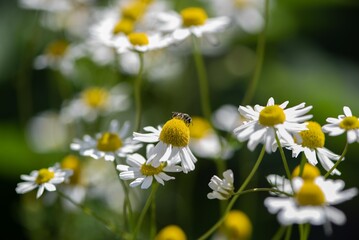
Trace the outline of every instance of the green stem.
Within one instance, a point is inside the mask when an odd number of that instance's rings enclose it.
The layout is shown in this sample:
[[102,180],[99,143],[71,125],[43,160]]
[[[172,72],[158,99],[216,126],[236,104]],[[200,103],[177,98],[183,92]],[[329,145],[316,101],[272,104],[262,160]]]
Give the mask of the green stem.
[[305,237],[304,229],[304,225],[303,224],[299,224],[298,227],[299,228],[300,240],[306,240]]
[[[123,213],[125,217],[124,219],[125,223],[125,225],[129,225],[131,231],[133,227],[133,215],[131,202],[129,198],[129,190],[127,186],[122,180],[118,175],[118,177],[119,181],[125,194],[125,197],[123,205]],[[116,170],[117,164],[117,158],[115,158],[114,163],[114,165],[116,173],[117,175],[117,168]],[[129,222],[129,224],[126,223]]]
[[272,240],[280,240],[284,234],[286,230],[286,227],[281,225],[277,232],[275,234],[272,238]]
[[311,227],[311,225],[307,223],[305,224],[304,225],[304,229],[305,239],[308,239]]
[[266,39],[266,33],[268,25],[269,9],[269,0],[265,0],[265,7],[264,22],[264,26],[262,31],[258,37],[258,43],[256,53],[257,59],[255,68],[253,76],[249,84],[241,105],[245,105],[250,103],[253,97],[258,84],[259,79],[262,69],[264,58]]
[[348,149],[349,143],[347,142],[343,151],[339,159],[338,160],[333,166],[324,176],[324,178],[326,178],[334,171],[344,158],[344,157],[346,154]]
[[152,186],[151,192],[140,215],[133,233],[133,239],[136,240],[138,232],[141,227],[143,221],[146,214],[146,213],[155,197],[155,193],[156,193],[158,187],[158,183],[156,181]]
[[134,84],[134,91],[135,99],[136,111],[135,126],[134,131],[138,132],[140,129],[142,113],[141,93],[142,77],[144,68],[144,64],[143,53],[139,52],[138,53],[138,54],[140,62],[140,66],[138,76]]
[[154,239],[157,229],[156,228],[156,205],[155,196],[153,196],[153,198],[151,202],[151,211],[150,228],[150,239]]
[[199,236],[198,240],[202,240],[206,239],[218,228],[219,228],[225,219],[228,213],[231,209],[234,204],[243,191],[250,181],[254,175],[263,159],[265,152],[265,145],[263,145],[263,147],[257,160],[249,175],[247,177],[237,192],[236,192],[231,200],[227,206],[227,207],[224,213],[220,219],[205,233],[200,237]]
[[[99,216],[90,209],[87,207],[81,204],[76,202],[65,194],[60,191],[57,191],[58,195],[63,198],[70,202],[74,205],[79,208],[86,214],[92,217],[102,224],[111,232],[116,235],[116,236],[121,238],[121,236],[117,235],[115,226],[111,223],[107,222],[106,220]],[[122,234],[124,234],[123,232]]]
[[285,240],[290,240],[290,238],[292,231],[292,225],[291,225],[287,227],[286,235],[285,236]]
[[275,128],[274,130],[276,142],[278,146],[282,160],[285,170],[287,177],[290,183],[292,190],[293,188],[291,179],[291,175],[287,161],[283,150],[279,139]]
[[199,87],[201,103],[201,106],[204,117],[206,118],[209,123],[211,123],[211,110],[209,93],[209,89],[207,76],[205,67],[202,56],[200,51],[199,46],[198,40],[196,36],[192,35],[192,41],[194,50],[193,51],[194,58],[197,70],[198,77],[199,83]]
[[302,154],[300,165],[299,177],[302,177],[304,169],[305,164],[307,161],[305,154]]

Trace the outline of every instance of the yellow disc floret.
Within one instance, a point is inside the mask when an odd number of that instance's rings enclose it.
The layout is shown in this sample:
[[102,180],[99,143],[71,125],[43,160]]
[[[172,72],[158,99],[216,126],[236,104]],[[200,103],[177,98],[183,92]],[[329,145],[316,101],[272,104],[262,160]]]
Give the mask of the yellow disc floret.
[[81,166],[79,158],[74,155],[70,155],[72,154],[68,155],[62,160],[61,164],[61,168],[73,170],[73,174],[72,175],[70,178],[70,183],[72,184],[76,184],[80,182]]
[[45,168],[38,170],[38,176],[37,176],[35,181],[37,184],[41,184],[49,182],[50,180],[54,178],[54,172],[49,170]]
[[155,240],[187,240],[186,234],[184,232],[181,228],[175,225],[169,225],[164,228],[156,235]]
[[89,88],[83,91],[82,96],[83,101],[89,106],[92,108],[100,108],[104,106],[107,102],[109,93],[104,89],[96,87],[91,87],[93,88]]
[[190,134],[189,128],[186,124],[182,119],[173,118],[165,123],[160,134],[160,140],[165,143],[168,144],[172,145],[176,147],[184,147],[188,145],[189,144]]
[[189,7],[191,8],[186,8],[181,11],[180,13],[182,18],[183,26],[187,27],[204,25],[208,17],[207,14],[204,9],[196,7]]
[[247,7],[249,4],[249,0],[235,0],[235,6],[240,9],[243,8]]
[[348,116],[350,117],[346,117],[339,123],[339,127],[343,129],[348,130],[359,129],[359,119],[355,116]]
[[51,56],[56,57],[56,58],[64,56],[65,53],[68,48],[68,42],[61,40],[57,41],[55,41],[51,43],[47,46],[46,53]]
[[99,151],[109,152],[113,152],[119,149],[123,145],[122,141],[118,135],[114,133],[106,132],[98,139],[97,145],[97,149],[101,150]]
[[151,166],[153,165],[149,165],[143,164],[145,165],[142,165],[140,170],[143,175],[147,176],[151,176],[159,174],[163,169],[165,165],[164,164],[160,164],[160,166],[156,167]]
[[[303,168],[302,176],[301,177],[306,181],[313,181],[316,177],[320,176],[320,172],[318,168],[306,162]],[[292,177],[298,177],[300,172],[300,165],[299,165],[293,170],[292,175]]]
[[132,20],[126,19],[121,19],[123,20],[119,20],[115,25],[112,31],[114,35],[121,33],[128,35],[129,34],[132,32],[133,32],[134,26],[134,22]]
[[325,141],[325,136],[320,125],[316,122],[311,121],[307,122],[307,126],[308,130],[304,130],[300,132],[300,135],[302,139],[302,141],[301,145],[304,147],[312,148],[312,149],[316,148],[320,148],[324,147]]
[[190,131],[190,137],[196,139],[200,139],[206,136],[207,135],[212,131],[212,128],[210,124],[206,119],[199,117],[193,117],[192,119],[192,123],[189,127]]
[[233,210],[228,213],[224,222],[223,223],[222,228],[224,232],[227,237],[227,239],[234,240],[243,240],[250,239],[250,238],[252,234],[252,226],[251,222],[246,214],[241,211],[237,210]]
[[312,181],[304,181],[302,186],[298,192],[296,194],[296,199],[299,205],[306,206],[310,205],[311,206],[319,206],[324,204],[326,200],[325,201],[325,196],[320,187]]
[[138,32],[134,33],[130,33],[128,36],[128,38],[131,44],[134,45],[140,46],[144,46],[149,44],[149,40],[147,34]]
[[121,9],[121,15],[124,19],[128,19],[134,21],[136,21],[140,19],[145,12],[146,10],[147,4],[139,1],[135,2],[134,2],[125,6]]
[[286,119],[285,113],[284,112],[282,108],[277,105],[272,105],[274,106],[268,106],[261,110],[259,117],[259,123],[262,125],[272,127],[278,124],[283,124]]

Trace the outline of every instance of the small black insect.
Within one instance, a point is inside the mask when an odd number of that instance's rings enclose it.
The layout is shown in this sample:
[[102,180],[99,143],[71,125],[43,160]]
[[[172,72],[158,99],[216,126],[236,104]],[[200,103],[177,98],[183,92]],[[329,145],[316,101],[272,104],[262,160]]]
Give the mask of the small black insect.
[[176,112],[172,112],[172,118],[180,119],[184,121],[188,127],[192,122],[192,119],[188,114],[184,113]]

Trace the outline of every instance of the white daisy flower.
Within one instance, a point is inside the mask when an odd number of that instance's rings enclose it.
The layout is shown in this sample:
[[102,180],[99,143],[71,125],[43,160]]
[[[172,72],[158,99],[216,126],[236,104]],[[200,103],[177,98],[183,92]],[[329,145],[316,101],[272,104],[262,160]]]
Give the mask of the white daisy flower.
[[291,133],[302,131],[306,129],[304,122],[312,117],[312,115],[303,115],[309,112],[312,106],[305,107],[305,102],[290,108],[285,109],[288,103],[288,100],[280,105],[276,105],[273,98],[270,98],[267,103],[266,107],[255,105],[253,109],[251,106],[239,106],[238,110],[243,117],[248,120],[235,129],[234,133],[239,141],[243,142],[244,141],[249,140],[247,146],[252,152],[260,142],[264,144],[268,153],[276,151],[277,147],[275,137],[275,133],[277,134],[279,139],[290,144],[294,142]]
[[229,18],[227,17],[208,18],[206,11],[204,9],[197,7],[190,7],[182,10],[179,14],[175,12],[165,12],[157,14],[157,26],[159,31],[171,34],[175,41],[181,41],[187,38],[192,34],[199,38],[205,35],[209,35],[223,31],[226,29],[230,22]]
[[121,179],[125,180],[129,180],[136,179],[130,183],[130,187],[136,187],[140,185],[142,189],[146,189],[150,187],[154,179],[160,184],[164,185],[164,181],[168,181],[176,178],[166,174],[165,172],[182,172],[182,167],[175,165],[180,161],[178,158],[174,161],[165,162],[156,167],[152,166],[151,164],[147,164],[147,161],[153,157],[152,150],[155,145],[151,144],[147,145],[146,158],[141,155],[136,153],[134,154],[128,155],[126,161],[128,165],[117,165],[117,169],[121,172],[119,175]]
[[79,151],[80,155],[87,156],[97,159],[103,158],[107,161],[114,161],[116,156],[121,157],[125,157],[129,154],[134,152],[138,150],[142,145],[135,141],[130,138],[125,138],[129,130],[129,124],[127,121],[119,130],[119,124],[117,120],[112,120],[110,124],[108,132],[98,133],[94,139],[90,135],[85,135],[82,140],[76,138],[70,146],[72,150]]
[[72,123],[77,120],[84,120],[88,122],[93,122],[100,116],[108,115],[110,113],[123,111],[128,109],[130,102],[127,92],[128,88],[126,84],[122,84],[115,86],[109,90],[99,87],[89,87],[85,89],[77,96],[73,99],[67,102],[65,102],[60,112],[60,116],[62,121],[66,123]]
[[60,168],[58,164],[57,164],[52,167],[47,168],[43,168],[39,170],[35,170],[30,173],[30,175],[21,175],[20,178],[26,182],[18,183],[16,189],[15,189],[18,194],[23,194],[31,191],[36,188],[38,188],[36,197],[39,198],[44,192],[44,190],[51,191],[51,192],[56,190],[56,185],[60,184],[68,180],[72,174],[72,170],[64,170]]
[[358,192],[356,188],[353,188],[343,191],[344,185],[344,181],[340,180],[325,180],[321,175],[313,181],[307,180],[297,177],[293,179],[294,197],[269,197],[265,199],[264,203],[270,212],[274,214],[278,213],[277,217],[279,222],[283,225],[290,225],[295,223],[299,224],[308,223],[315,225],[322,225],[329,226],[329,223],[332,222],[338,225],[343,225],[346,220],[344,213],[332,206],[350,199],[357,195]]
[[193,171],[195,168],[195,164],[194,164],[197,160],[191,151],[189,147],[190,137],[189,124],[184,120],[180,118],[175,117],[165,123],[163,127],[158,126],[157,129],[151,126],[148,126],[143,129],[148,132],[150,132],[145,134],[133,132],[134,139],[141,142],[150,143],[154,143],[158,142],[154,148],[152,149],[154,156],[147,160],[147,164],[151,164],[155,167],[160,166],[161,162],[165,162],[179,155],[184,174],[189,172],[187,171]]
[[230,198],[233,194],[234,188],[233,184],[234,180],[233,172],[230,169],[224,172],[223,173],[223,179],[220,179],[218,176],[214,175],[211,179],[209,184],[207,185],[214,191],[212,192],[207,194],[208,199],[214,199],[225,200]]
[[[306,123],[308,129],[294,134],[295,142],[287,147],[292,150],[292,156],[296,158],[302,152],[304,153],[309,163],[315,166],[319,161],[325,170],[329,171],[333,166],[334,164],[332,160],[336,161],[339,160],[340,156],[332,152],[326,148],[324,148],[325,140],[325,136],[320,125],[316,122],[310,121]],[[330,174],[340,175],[341,173],[336,169]]]
[[196,156],[206,158],[211,158],[213,159],[219,157],[226,159],[230,158],[233,154],[233,150],[225,139],[219,137],[214,130],[210,124],[206,119],[199,117],[192,117],[192,124],[189,126],[190,130],[190,135],[191,139],[190,144],[190,148]]
[[235,105],[226,104],[217,109],[213,114],[212,119],[214,125],[219,129],[228,132],[233,133],[233,131],[237,126],[242,124],[244,119],[241,116],[238,111],[238,109]]
[[339,115],[338,118],[327,118],[326,120],[328,124],[324,125],[322,128],[324,132],[329,133],[330,136],[337,136],[342,134],[346,132],[347,134],[347,141],[349,144],[355,142],[359,142],[359,121],[358,117],[352,115],[351,109],[349,107],[345,106],[344,105],[343,112],[344,110],[344,115]]
[[227,16],[233,19],[237,26],[239,26],[241,30],[251,34],[260,32],[264,26],[264,6],[265,0],[220,0],[222,1],[214,0],[210,0],[210,5],[214,12],[218,16]]
[[62,1],[54,0],[20,0],[19,3],[20,6],[24,8],[40,10],[52,12],[62,11],[69,10],[72,6],[71,0],[60,0]]
[[128,34],[126,38],[118,38],[115,42],[115,46],[117,50],[118,53],[124,53],[130,51],[141,52],[141,53],[150,51],[166,47],[170,44],[172,43],[172,39],[167,37],[163,37],[159,34],[149,34],[142,32],[135,32]]

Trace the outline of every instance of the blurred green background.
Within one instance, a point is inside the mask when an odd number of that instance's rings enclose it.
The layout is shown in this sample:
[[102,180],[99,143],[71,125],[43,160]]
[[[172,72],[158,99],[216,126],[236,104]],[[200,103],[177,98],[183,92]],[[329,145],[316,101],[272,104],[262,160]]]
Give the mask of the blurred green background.
[[[270,16],[264,63],[257,90],[252,104],[264,105],[269,97],[273,96],[278,103],[289,99],[291,106],[303,102],[313,106],[314,119],[323,125],[327,117],[335,117],[342,113],[343,106],[349,106],[355,115],[359,116],[359,5],[357,0],[271,0],[272,9]],[[17,1],[9,1],[1,0],[0,5],[0,116],[0,167],[2,215],[1,222],[2,236],[10,236],[3,239],[29,239],[28,232],[21,219],[20,196],[15,193],[16,183],[20,181],[19,175],[60,160],[63,153],[40,154],[32,151],[26,140],[25,131],[29,119],[36,114],[49,109],[58,110],[62,101],[60,94],[49,80],[52,76],[52,70],[34,70],[32,66],[34,57],[40,54],[47,42],[56,34],[38,27],[36,12],[19,8]],[[199,236],[213,224],[218,216],[218,202],[207,200],[206,195],[209,191],[207,185],[212,175],[216,173],[214,164],[208,160],[198,161],[195,172],[179,177],[167,187],[159,191],[158,204],[161,208],[158,214],[158,227],[160,228],[172,221],[182,225],[191,240]],[[214,110],[224,104],[239,105],[253,69],[238,73],[235,68],[248,62],[240,62],[244,53],[243,46],[255,51],[257,36],[235,39],[227,52],[219,55],[205,57],[209,74],[212,106]],[[184,99],[181,91],[174,91],[172,84],[146,83],[144,87],[144,95],[152,102],[145,102],[145,115],[150,123],[163,122],[175,106],[193,114],[200,114],[199,104],[191,104],[198,100],[196,81],[173,84],[179,88],[194,89],[192,93]],[[266,239],[274,234],[278,226],[274,216],[270,215],[263,205],[265,193],[243,196],[235,205],[246,212],[254,223],[254,232],[253,239]],[[345,226],[334,226],[334,234],[326,239],[357,239],[357,224],[359,220],[359,202],[357,197],[352,200],[339,205],[349,219]],[[353,143],[350,147],[345,161],[339,166],[347,188],[359,186],[359,150],[358,143]],[[255,159],[259,152],[252,153],[244,148],[227,164],[235,171],[235,183],[237,187],[245,177],[254,162],[246,162],[246,158]],[[278,153],[266,156],[255,180],[260,185],[265,185],[264,176],[274,172],[283,171]],[[345,138],[341,136],[335,138],[327,137],[326,146],[334,152],[340,154],[344,146]],[[313,227],[310,239],[321,239],[325,238],[322,227]],[[109,79],[116,77],[106,69],[100,69],[101,77]],[[85,63],[83,67],[83,78],[87,78],[92,65]],[[195,72],[192,68],[186,77],[195,79]],[[160,106],[164,113],[156,116],[158,109],[151,106]],[[184,192],[176,193],[176,188],[188,189]],[[175,209],[174,205],[187,210],[183,211]],[[182,1],[183,6],[189,5],[189,1]],[[292,169],[298,162],[290,162]],[[101,227],[97,227],[98,232],[104,231]],[[96,223],[91,222],[89,226],[93,227]]]

